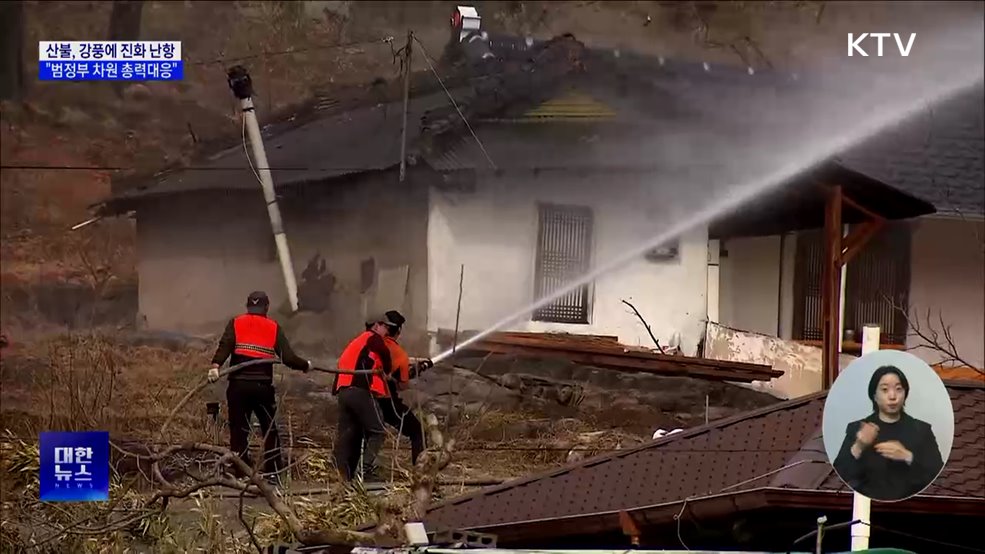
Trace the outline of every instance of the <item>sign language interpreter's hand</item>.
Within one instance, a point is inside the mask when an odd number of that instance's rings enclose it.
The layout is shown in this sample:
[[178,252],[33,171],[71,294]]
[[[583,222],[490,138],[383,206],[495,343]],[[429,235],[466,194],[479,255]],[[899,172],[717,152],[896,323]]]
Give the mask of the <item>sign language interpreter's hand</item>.
[[878,443],[874,446],[874,450],[884,457],[891,460],[912,463],[913,455],[903,444],[895,440]]
[[878,436],[879,428],[876,424],[869,422],[862,422],[861,426],[856,434],[855,441],[851,449],[851,453],[856,459],[860,457],[862,452],[873,444]]

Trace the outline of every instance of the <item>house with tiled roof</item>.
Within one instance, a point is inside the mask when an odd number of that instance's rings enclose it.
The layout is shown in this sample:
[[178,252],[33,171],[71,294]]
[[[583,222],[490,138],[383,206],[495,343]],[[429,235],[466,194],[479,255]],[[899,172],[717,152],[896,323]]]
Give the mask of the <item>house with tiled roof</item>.
[[[569,35],[542,42],[479,35],[441,60],[428,59],[438,69],[412,79],[406,130],[407,170],[404,182],[399,179],[404,105],[399,98],[368,95],[365,100],[268,123],[260,113],[266,149],[290,245],[302,309],[319,313],[319,328],[335,347],[357,330],[368,306],[400,307],[409,317],[405,340],[419,346],[440,328],[483,329],[594,267],[608,264],[620,268],[593,279],[504,326],[508,330],[617,336],[624,345],[652,345],[649,330],[664,345],[678,345],[687,355],[698,354],[714,295],[730,306],[765,294],[758,288],[730,295],[727,283],[759,280],[743,268],[767,265],[756,252],[743,254],[739,237],[778,237],[824,225],[825,188],[837,183],[856,203],[844,209],[844,223],[860,223],[873,210],[888,221],[909,220],[935,212],[933,200],[897,186],[892,176],[870,174],[834,156],[808,157],[778,173],[774,158],[793,145],[765,138],[791,133],[804,123],[769,114],[792,110],[814,86],[802,75],[643,57],[626,52],[590,49]],[[242,142],[194,163],[122,188],[99,209],[106,215],[133,214],[137,221],[140,324],[191,333],[212,332],[242,306],[242,298],[253,289],[266,289],[274,305],[286,305],[286,292],[260,188]],[[721,289],[709,275],[709,254],[728,250]],[[621,300],[631,301],[651,325],[646,331]],[[757,305],[727,312],[756,315],[767,309]],[[756,286],[773,284],[774,300],[783,286],[765,278]],[[804,118],[823,125],[823,110]],[[459,276],[464,265],[463,295],[459,303]]]
[[[824,533],[824,552],[848,551],[850,533],[844,523],[852,521],[852,496],[826,459],[820,430],[826,392],[821,392],[701,426],[609,455],[597,457],[442,502],[430,508],[424,523],[429,531],[464,530],[495,534],[500,548],[609,549],[638,547],[647,549],[789,551],[799,538],[816,529],[818,517],[826,517],[830,529]],[[920,552],[962,552],[981,548],[981,516],[985,511],[985,383],[945,382],[955,411],[954,442],[941,474],[924,492],[901,502],[872,502],[870,547],[889,546]],[[812,540],[793,551],[814,550]]]
[[[934,204],[934,213],[886,226],[844,269],[843,339],[848,353],[858,354],[862,326],[874,322],[880,324],[884,348],[906,348],[932,364],[948,360],[941,352],[923,347],[927,341],[915,334],[915,330],[947,347],[946,329],[964,364],[980,369],[985,368],[985,156],[985,96],[980,85],[891,126],[877,136],[839,155],[836,159],[861,172]],[[732,328],[817,345],[822,341],[821,294],[823,243],[819,230],[757,237],[735,237],[720,242],[720,323]]]

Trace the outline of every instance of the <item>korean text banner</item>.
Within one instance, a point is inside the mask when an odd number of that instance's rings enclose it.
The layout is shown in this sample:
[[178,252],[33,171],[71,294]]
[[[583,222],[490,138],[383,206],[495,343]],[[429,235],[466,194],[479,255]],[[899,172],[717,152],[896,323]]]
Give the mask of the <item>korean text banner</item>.
[[105,501],[109,500],[109,433],[104,431],[87,431],[83,432],[41,432],[40,437],[40,501],[69,502]]

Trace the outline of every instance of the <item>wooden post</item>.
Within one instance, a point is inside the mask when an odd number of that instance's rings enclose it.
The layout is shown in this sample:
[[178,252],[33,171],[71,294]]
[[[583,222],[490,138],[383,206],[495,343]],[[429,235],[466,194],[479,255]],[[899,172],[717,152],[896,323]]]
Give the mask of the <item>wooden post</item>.
[[830,388],[838,372],[839,366],[840,323],[839,318],[841,290],[842,232],[842,210],[843,194],[840,184],[830,187],[826,201],[824,236],[824,263],[822,279],[822,326],[823,335],[822,384],[825,389]]
[[[853,519],[861,522],[851,526],[851,551],[866,551],[869,547],[871,512],[871,500],[856,491],[853,495]],[[862,345],[862,356],[879,350],[881,329],[878,325],[864,325],[861,341]]]
[[[840,356],[843,333],[841,324],[843,285],[842,275],[846,264],[885,226],[885,219],[844,194],[841,185],[828,186],[825,215],[824,240],[824,254],[822,282],[822,329],[823,333],[822,372],[822,385],[825,389],[830,388],[836,378],[840,368]],[[843,208],[846,205],[870,219],[845,234],[843,230]]]
[[624,534],[630,538],[630,543],[633,548],[638,548],[640,545],[640,540],[641,532],[634,518],[626,511],[620,511],[618,514],[621,527]]

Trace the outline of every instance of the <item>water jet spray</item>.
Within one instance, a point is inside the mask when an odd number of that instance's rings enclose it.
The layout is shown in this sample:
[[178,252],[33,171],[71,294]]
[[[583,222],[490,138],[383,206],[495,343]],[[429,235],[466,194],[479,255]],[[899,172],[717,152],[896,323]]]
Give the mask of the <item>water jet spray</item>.
[[459,344],[432,357],[434,363],[440,362],[508,325],[578,288],[622,266],[652,249],[660,247],[677,237],[711,221],[715,218],[734,211],[755,198],[785,183],[809,169],[818,166],[856,144],[876,135],[892,124],[917,113],[929,104],[937,103],[981,83],[981,72],[968,72],[956,75],[952,73],[947,79],[932,79],[932,90],[923,95],[889,104],[883,103],[868,111],[864,119],[847,132],[839,136],[822,138],[814,149],[802,157],[788,162],[762,176],[748,179],[728,189],[729,195],[700,210],[692,216],[674,224],[670,228],[563,286],[553,292],[506,316]]

